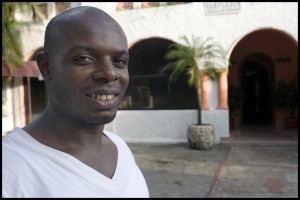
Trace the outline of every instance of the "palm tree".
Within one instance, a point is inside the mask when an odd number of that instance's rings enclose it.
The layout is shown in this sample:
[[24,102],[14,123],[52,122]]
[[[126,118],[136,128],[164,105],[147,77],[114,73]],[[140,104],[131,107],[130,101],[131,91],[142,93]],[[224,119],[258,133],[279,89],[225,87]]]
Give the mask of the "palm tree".
[[18,10],[25,12],[30,11],[32,15],[34,21],[41,21],[44,17],[39,8],[35,3],[29,2],[2,2],[2,62],[6,63],[12,75],[14,70],[14,68],[21,65],[23,61],[23,57],[21,48],[20,35],[20,28],[22,24],[27,26],[31,24],[29,23],[21,22],[17,21],[15,15]]
[[227,60],[225,57],[225,53],[221,46],[217,43],[212,41],[212,38],[203,39],[199,37],[192,37],[191,43],[186,36],[181,37],[184,41],[186,45],[175,43],[169,46],[169,51],[166,53],[164,58],[170,62],[164,66],[161,72],[171,71],[170,77],[170,81],[174,81],[178,75],[184,72],[188,74],[188,85],[195,87],[197,92],[198,104],[198,125],[202,125],[201,108],[201,83],[200,79],[203,73],[206,73],[210,79],[215,80],[218,78],[218,72],[228,66]]

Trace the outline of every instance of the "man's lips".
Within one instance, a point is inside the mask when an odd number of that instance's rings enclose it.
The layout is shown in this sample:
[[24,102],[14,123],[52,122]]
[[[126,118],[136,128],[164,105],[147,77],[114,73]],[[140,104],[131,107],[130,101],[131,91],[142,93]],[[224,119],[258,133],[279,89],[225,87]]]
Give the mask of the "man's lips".
[[93,91],[86,94],[86,95],[91,101],[92,99],[91,104],[94,108],[95,107],[103,109],[108,109],[113,108],[119,106],[117,105],[118,101],[119,93],[118,91],[113,91],[109,90],[111,91]]
[[95,99],[104,101],[113,99],[116,95],[114,94],[104,95],[106,94],[99,94],[89,93],[86,95],[92,98],[96,98]]

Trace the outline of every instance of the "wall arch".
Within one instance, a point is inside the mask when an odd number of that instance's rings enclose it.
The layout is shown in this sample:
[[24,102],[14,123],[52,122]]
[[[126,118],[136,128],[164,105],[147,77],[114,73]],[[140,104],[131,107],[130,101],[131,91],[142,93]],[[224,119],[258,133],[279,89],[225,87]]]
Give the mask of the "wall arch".
[[164,56],[168,50],[169,46],[174,43],[173,41],[165,38],[157,37],[150,37],[138,41],[130,45],[129,50],[130,57],[129,62],[129,68],[130,82],[124,98],[123,103],[120,108],[123,109],[193,109],[197,108],[197,98],[195,89],[188,86],[187,83],[187,74],[184,73],[178,76],[177,80],[173,82],[168,81],[171,72],[161,73],[161,69],[166,65],[168,61],[164,59]]
[[[265,74],[265,78],[269,80],[263,84],[267,84],[266,90],[268,95],[264,97],[269,101],[264,105],[272,105],[271,96],[272,93],[276,87],[276,83],[281,80],[290,81],[293,79],[298,70],[298,45],[295,39],[287,33],[277,29],[269,28],[265,28],[252,31],[237,41],[233,48],[229,58],[232,65],[230,66],[228,80],[228,85],[231,86],[231,85],[243,88],[246,93],[247,83],[248,85],[246,75],[250,71],[247,71],[247,66],[251,63],[257,66],[252,69],[260,75]],[[267,108],[263,107],[267,110],[267,120],[266,124],[278,127],[283,127],[283,114],[271,106]],[[239,121],[238,125],[240,126],[244,124],[245,117],[250,113],[244,113],[248,110],[244,106],[240,111]],[[250,90],[249,86],[247,90]]]

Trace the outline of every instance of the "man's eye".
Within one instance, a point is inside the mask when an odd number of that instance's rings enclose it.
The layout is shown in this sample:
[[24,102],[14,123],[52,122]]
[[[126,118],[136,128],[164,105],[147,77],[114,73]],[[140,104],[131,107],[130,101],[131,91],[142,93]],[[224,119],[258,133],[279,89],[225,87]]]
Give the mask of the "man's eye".
[[113,60],[113,64],[118,66],[119,67],[123,67],[127,65],[127,60],[123,58],[118,58]]
[[94,59],[91,58],[86,56],[78,56],[80,57],[76,57],[74,58],[74,62],[75,62],[80,65],[86,65],[90,64],[94,62]]

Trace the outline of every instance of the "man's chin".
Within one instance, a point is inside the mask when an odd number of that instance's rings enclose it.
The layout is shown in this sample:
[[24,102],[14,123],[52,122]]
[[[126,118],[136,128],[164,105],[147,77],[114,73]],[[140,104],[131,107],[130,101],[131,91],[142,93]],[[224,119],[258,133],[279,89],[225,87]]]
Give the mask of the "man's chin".
[[101,119],[100,125],[101,124],[107,124],[111,122],[115,119],[115,115],[114,117],[109,117]]
[[116,113],[108,115],[103,115],[99,117],[96,119],[94,119],[96,124],[107,124],[111,122],[115,119],[116,115]]

